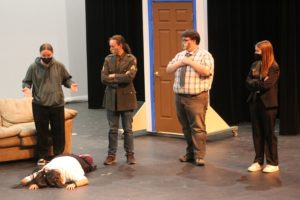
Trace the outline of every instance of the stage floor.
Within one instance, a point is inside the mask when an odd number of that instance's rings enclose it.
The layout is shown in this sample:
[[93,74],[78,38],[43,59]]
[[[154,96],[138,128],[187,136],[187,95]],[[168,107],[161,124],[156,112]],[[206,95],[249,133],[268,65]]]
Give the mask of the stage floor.
[[299,199],[300,195],[300,164],[300,136],[278,136],[280,172],[271,174],[265,174],[261,172],[249,173],[246,168],[252,163],[254,152],[252,141],[251,128],[249,123],[239,124],[239,135],[233,138],[231,132],[208,137],[207,148],[206,165],[202,168],[190,163],[180,163],[177,158],[185,152],[185,143],[184,139],[161,136],[149,135],[140,136],[135,138],[135,149],[137,164],[130,166],[126,164],[123,147],[123,140],[119,139],[118,158],[118,163],[112,166],[101,165],[106,156],[108,142],[107,137],[108,127],[105,110],[100,109],[94,110],[88,109],[87,103],[68,103],[66,107],[77,109],[79,113],[74,122],[73,135],[73,153],[78,154],[88,153],[93,155],[98,168],[95,172],[88,174],[90,185],[71,191],[60,189],[48,188],[35,191],[30,191],[24,188],[20,189],[11,189],[23,177],[32,171],[35,167],[35,163],[31,160],[0,163],[0,191],[2,200],[13,200],[18,199],[27,200],[68,199],[77,200],[96,200],[100,199],[109,200],[197,200],[201,199],[226,200],[263,200],[267,199],[280,200]]

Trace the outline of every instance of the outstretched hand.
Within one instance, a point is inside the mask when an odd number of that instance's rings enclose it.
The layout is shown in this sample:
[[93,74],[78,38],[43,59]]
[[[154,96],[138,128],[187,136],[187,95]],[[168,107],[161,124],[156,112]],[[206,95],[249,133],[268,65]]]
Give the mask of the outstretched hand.
[[78,84],[74,83],[72,83],[70,88],[71,92],[77,92],[78,90]]
[[24,87],[22,90],[23,93],[25,97],[31,97],[32,96],[31,91],[28,87]]

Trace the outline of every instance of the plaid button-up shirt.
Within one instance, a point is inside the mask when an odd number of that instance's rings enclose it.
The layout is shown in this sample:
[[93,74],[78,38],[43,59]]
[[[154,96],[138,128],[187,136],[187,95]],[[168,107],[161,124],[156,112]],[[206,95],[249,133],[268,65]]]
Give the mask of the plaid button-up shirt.
[[[203,49],[196,49],[191,55],[193,62],[195,62],[199,64],[209,70],[211,75],[209,76],[203,76],[201,75],[195,70],[190,66],[186,66],[185,80],[185,84],[182,88],[180,85],[180,72],[183,68],[178,68],[175,73],[175,78],[173,87],[173,91],[178,94],[190,94],[192,95],[201,93],[201,92],[210,90],[212,84],[214,72],[214,60],[211,54],[207,51]],[[174,63],[182,60],[187,52],[186,50],[180,52],[171,60],[169,64],[174,64]]]

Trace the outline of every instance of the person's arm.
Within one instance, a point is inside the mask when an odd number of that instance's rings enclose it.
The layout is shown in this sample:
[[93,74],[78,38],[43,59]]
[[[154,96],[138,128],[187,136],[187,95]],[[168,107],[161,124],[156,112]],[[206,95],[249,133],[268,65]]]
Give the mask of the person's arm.
[[22,85],[22,91],[25,97],[30,97],[31,95],[31,91],[30,89],[32,85],[32,72],[33,68],[31,65],[28,69],[24,79],[23,78]]
[[120,84],[124,83],[125,84],[132,82],[133,79],[135,78],[137,70],[137,63],[136,58],[133,57],[128,64],[127,70],[122,73],[114,74],[110,74],[109,77],[112,78],[112,82],[115,83]]
[[279,68],[276,64],[269,69],[269,72],[267,76],[262,80],[256,79],[258,78],[253,78],[251,74],[251,70],[247,77],[246,82],[246,87],[251,91],[265,91],[269,89],[274,86],[277,82],[279,77]]
[[69,184],[66,185],[66,189],[69,190],[73,190],[77,187],[79,187],[84,186],[89,184],[87,183],[89,183],[87,178],[83,178],[85,179],[80,179],[79,181],[73,182]]
[[206,54],[203,60],[204,60],[204,62],[200,64],[199,62],[194,61],[192,57],[184,57],[182,61],[185,65],[189,65],[190,66],[201,75],[204,76],[210,76],[212,74],[211,69],[212,69],[214,64],[213,62],[213,58],[211,56],[207,55]]
[[25,185],[32,181],[33,179],[37,177],[37,176],[43,169],[40,170],[35,172],[25,177],[20,181],[22,185]]
[[249,72],[245,82],[246,87],[249,91],[254,92],[259,90],[258,86],[259,80],[258,78],[253,78],[251,69],[250,72]]
[[60,73],[62,74],[58,75],[60,74],[57,75],[60,76],[61,76],[62,80],[62,85],[64,85],[64,87],[69,88],[70,88],[72,92],[77,92],[78,88],[77,89],[77,85],[73,80],[72,82],[72,77],[66,69],[64,65],[61,63],[58,64],[61,65],[61,69]]
[[101,71],[101,82],[105,85],[117,88],[117,84],[113,83],[113,77],[110,76],[109,69],[109,59],[113,59],[110,57],[106,57]]
[[[33,173],[33,174],[30,175],[25,177],[21,180],[21,184],[24,186],[28,185],[31,181],[32,182],[33,179],[37,177],[37,176],[42,170],[42,169],[38,171]],[[37,185],[38,184],[32,183],[30,184],[28,189],[31,190],[35,190],[39,188],[39,186]]]
[[173,73],[179,68],[183,66],[185,66],[185,64],[181,61],[183,60],[179,60],[179,56],[178,54],[171,60],[173,61],[170,61],[166,68],[166,72],[169,73]]
[[272,66],[269,70],[268,74],[263,80],[259,81],[258,86],[258,87],[261,91],[265,91],[270,89],[271,88],[278,82],[279,76],[280,71],[278,66],[276,65]]

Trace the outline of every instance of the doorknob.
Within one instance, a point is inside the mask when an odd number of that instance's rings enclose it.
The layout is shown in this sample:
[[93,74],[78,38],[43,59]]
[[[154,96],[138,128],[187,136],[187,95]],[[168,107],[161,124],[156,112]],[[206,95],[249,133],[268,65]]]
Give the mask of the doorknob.
[[160,77],[159,72],[157,71],[153,74],[157,77]]

